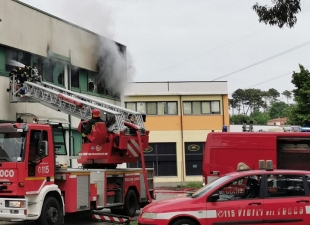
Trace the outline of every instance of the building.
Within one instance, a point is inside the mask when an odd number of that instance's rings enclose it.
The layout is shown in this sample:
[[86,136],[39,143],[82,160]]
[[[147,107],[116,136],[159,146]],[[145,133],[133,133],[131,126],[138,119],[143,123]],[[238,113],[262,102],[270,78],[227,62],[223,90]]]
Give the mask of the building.
[[276,126],[286,125],[287,123],[288,118],[286,117],[282,118],[280,118],[272,119],[267,122],[268,125],[278,125]]
[[[125,106],[130,109],[142,112],[147,114],[146,121],[146,127],[150,132],[149,147],[145,154],[146,165],[155,169],[155,182],[165,182],[202,181],[202,157],[207,134],[213,130],[218,131],[222,130],[223,125],[229,126],[228,91],[227,86],[227,82],[153,82],[151,83],[128,83],[125,89]],[[142,165],[127,165],[130,167],[139,167]]]
[[[57,112],[37,103],[9,103],[9,97],[7,91],[9,87],[8,73],[17,66],[29,65],[35,66],[39,69],[43,76],[44,81],[78,92],[98,98],[104,101],[118,105],[121,105],[121,101],[120,94],[114,93],[111,89],[103,85],[97,69],[99,59],[103,52],[102,44],[110,43],[109,40],[92,32],[41,11],[16,0],[0,0],[0,7],[0,100],[1,104],[0,117],[0,121],[16,121],[17,117],[22,115],[32,121],[32,117],[56,118],[71,123],[66,127],[65,142],[63,140],[62,133],[55,134],[55,139],[61,147],[61,151],[64,152],[65,145],[71,156],[58,156],[57,161],[70,165],[76,166],[76,160],[78,152],[81,148],[81,134],[76,129],[80,120],[64,113]],[[115,47],[116,51],[115,54],[119,54],[125,60],[126,47],[122,44],[116,43]]]

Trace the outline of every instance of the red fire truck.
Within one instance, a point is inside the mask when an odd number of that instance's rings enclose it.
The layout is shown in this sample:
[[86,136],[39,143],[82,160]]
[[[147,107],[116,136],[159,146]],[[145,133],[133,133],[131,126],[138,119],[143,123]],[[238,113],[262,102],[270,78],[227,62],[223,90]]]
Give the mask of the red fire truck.
[[[113,214],[120,213],[131,217],[135,215],[137,209],[150,203],[154,198],[153,185],[153,169],[145,169],[143,152],[148,146],[148,139],[149,131],[144,129],[145,116],[139,113],[94,99],[41,81],[40,75],[32,68],[25,72],[26,67],[10,73],[10,102],[14,103],[23,102],[38,102],[52,109],[66,113],[85,120],[90,119],[93,109],[99,109],[105,122],[97,123],[94,127],[92,133],[87,136],[89,141],[82,144],[82,149],[79,153],[80,157],[78,162],[82,164],[82,168],[66,168],[56,163],[59,153],[57,143],[54,139],[55,130],[63,129],[62,124],[49,121],[30,123],[0,123],[0,220],[11,221],[36,221],[41,225],[55,225],[64,224],[64,214],[110,208]],[[116,169],[116,165],[126,162],[137,162],[140,156],[143,165],[142,169]],[[97,219],[108,218],[98,214],[93,217]],[[133,115],[136,121],[127,121]]]
[[239,162],[244,162],[252,169],[258,169],[258,160],[268,158],[274,161],[274,168],[282,169],[310,170],[310,134],[306,132],[213,132],[208,134],[205,146],[203,160],[203,175],[206,184],[234,170]]

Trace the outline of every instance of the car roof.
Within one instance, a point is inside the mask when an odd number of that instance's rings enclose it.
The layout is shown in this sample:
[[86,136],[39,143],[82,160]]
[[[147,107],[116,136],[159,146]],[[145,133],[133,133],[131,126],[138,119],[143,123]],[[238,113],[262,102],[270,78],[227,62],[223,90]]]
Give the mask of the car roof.
[[253,170],[241,171],[237,171],[226,174],[233,177],[241,175],[256,175],[273,174],[299,174],[310,175],[310,171],[300,170],[287,170],[276,169],[272,170]]

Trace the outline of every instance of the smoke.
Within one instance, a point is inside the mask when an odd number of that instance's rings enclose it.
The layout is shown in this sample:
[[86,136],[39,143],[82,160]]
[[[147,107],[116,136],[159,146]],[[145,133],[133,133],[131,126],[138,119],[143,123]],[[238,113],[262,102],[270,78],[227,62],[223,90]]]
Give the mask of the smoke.
[[108,39],[100,38],[101,45],[99,49],[98,63],[99,83],[96,85],[99,85],[105,89],[111,90],[111,96],[119,96],[122,91],[123,91],[126,80],[127,68],[126,60],[125,55],[122,55],[121,50],[118,45],[117,45],[112,41]]
[[69,0],[65,1],[55,1],[60,4],[61,4],[59,8],[62,10],[61,15],[64,19],[101,35],[106,38],[99,38],[98,54],[97,52],[98,61],[99,83],[97,83],[97,89],[108,89],[113,93],[108,93],[110,94],[118,96],[123,90],[127,80],[132,80],[135,72],[135,69],[133,60],[127,48],[125,52],[121,52],[118,45],[113,42],[116,38],[114,27],[113,13],[117,11],[120,3],[116,1],[109,5],[104,1],[99,0],[83,1]]

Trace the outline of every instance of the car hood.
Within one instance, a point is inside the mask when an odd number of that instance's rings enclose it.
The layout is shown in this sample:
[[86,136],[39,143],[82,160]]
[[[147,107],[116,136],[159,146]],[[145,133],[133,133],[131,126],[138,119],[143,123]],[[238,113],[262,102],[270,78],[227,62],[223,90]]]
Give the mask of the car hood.
[[190,197],[176,197],[178,198],[173,198],[159,201],[155,202],[152,203],[143,208],[143,212],[159,213],[170,212],[178,211],[187,210],[189,209],[191,204],[194,204],[195,199],[194,199]]

